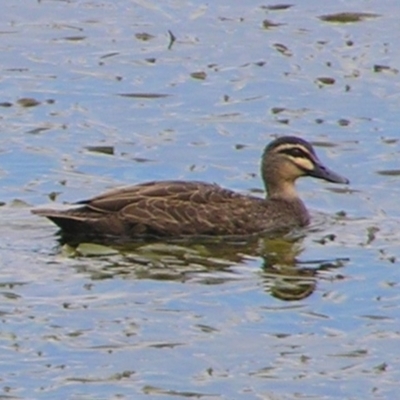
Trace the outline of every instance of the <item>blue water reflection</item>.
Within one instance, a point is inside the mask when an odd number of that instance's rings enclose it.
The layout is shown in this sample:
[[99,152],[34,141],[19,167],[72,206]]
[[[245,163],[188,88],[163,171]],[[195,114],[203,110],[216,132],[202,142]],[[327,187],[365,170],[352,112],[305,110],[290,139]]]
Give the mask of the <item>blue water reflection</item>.
[[[397,33],[399,6],[395,0],[378,3],[357,1],[316,4],[312,1],[292,2],[291,7],[274,10],[267,4],[249,4],[237,1],[211,3],[172,1],[37,1],[13,0],[2,5],[0,39],[2,46],[0,117],[1,123],[0,165],[2,226],[0,283],[2,332],[1,393],[11,398],[75,399],[152,398],[254,399],[263,398],[397,398],[400,359],[393,351],[397,346],[399,233],[398,206],[399,55]],[[352,180],[349,189],[341,190],[320,182],[299,181],[299,190],[310,209],[322,211],[322,223],[305,232],[296,245],[269,242],[246,248],[215,246],[212,251],[204,245],[149,247],[110,255],[74,256],[58,243],[55,227],[29,213],[31,207],[55,200],[59,203],[83,199],[116,185],[169,178],[207,180],[245,192],[261,188],[258,166],[261,151],[274,135],[295,134],[314,142],[323,161]],[[371,12],[380,16],[355,23],[328,23],[318,16],[349,11]],[[89,151],[87,146],[110,146],[115,150],[113,156]],[[24,107],[19,100],[29,98],[41,103],[33,107]],[[170,50],[168,29],[177,37]],[[281,25],[265,29],[263,20]],[[190,75],[197,72],[205,73],[205,80]],[[143,32],[153,36],[143,41]]]

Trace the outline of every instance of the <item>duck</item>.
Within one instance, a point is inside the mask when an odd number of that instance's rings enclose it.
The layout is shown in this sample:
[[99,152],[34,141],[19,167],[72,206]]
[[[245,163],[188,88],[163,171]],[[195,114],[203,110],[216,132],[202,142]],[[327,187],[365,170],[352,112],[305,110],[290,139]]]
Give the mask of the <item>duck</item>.
[[214,183],[195,181],[168,180],[147,182],[111,190],[90,199],[76,202],[65,210],[39,208],[31,210],[35,214],[47,218],[57,225],[64,234],[97,237],[116,237],[134,239],[150,237],[238,236],[287,231],[307,226],[310,222],[310,214],[297,192],[295,185],[297,179],[308,176],[339,184],[348,184],[349,180],[325,166],[320,160],[311,144],[302,138],[295,136],[283,136],[275,139],[264,148],[261,161],[261,175],[265,190],[265,197],[260,197],[240,193],[220,186]]

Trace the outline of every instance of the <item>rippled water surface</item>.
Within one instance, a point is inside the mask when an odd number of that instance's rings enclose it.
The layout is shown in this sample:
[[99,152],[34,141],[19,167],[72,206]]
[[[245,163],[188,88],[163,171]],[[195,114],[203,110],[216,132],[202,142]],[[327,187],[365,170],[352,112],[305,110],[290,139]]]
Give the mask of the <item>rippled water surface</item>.
[[[1,251],[0,263],[1,325],[0,398],[11,399],[181,399],[396,399],[400,374],[399,338],[400,176],[399,150],[400,103],[398,33],[400,6],[397,1],[294,1],[289,3],[226,1],[38,1],[13,0],[4,3],[0,17],[1,75],[0,109]],[[84,243],[71,247],[60,242],[54,225],[29,213],[32,206],[81,200],[118,185],[156,179],[192,179],[210,181],[247,193],[260,189],[259,158],[266,143],[283,134],[294,134],[311,141],[326,164],[352,181],[348,187],[307,180],[299,182],[299,191],[315,217],[311,227],[286,238],[256,238],[247,242],[153,242],[107,247]]]

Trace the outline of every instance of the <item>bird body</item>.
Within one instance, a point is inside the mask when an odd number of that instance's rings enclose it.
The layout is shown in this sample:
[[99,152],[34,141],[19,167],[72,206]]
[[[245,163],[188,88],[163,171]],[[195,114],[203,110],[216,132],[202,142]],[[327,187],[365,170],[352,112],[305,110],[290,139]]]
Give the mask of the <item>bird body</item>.
[[267,194],[266,198],[244,195],[214,184],[195,181],[153,181],[110,191],[88,200],[76,203],[76,207],[67,210],[37,209],[33,213],[49,218],[65,233],[74,235],[111,236],[131,238],[197,236],[209,235],[214,236],[239,236],[265,232],[272,232],[305,226],[309,223],[310,219],[308,211],[296,192],[294,183],[298,177],[308,175],[338,183],[348,183],[347,179],[338,175],[321,164],[312,147],[309,143],[297,137],[289,136],[277,139],[267,146],[263,154],[261,170]]

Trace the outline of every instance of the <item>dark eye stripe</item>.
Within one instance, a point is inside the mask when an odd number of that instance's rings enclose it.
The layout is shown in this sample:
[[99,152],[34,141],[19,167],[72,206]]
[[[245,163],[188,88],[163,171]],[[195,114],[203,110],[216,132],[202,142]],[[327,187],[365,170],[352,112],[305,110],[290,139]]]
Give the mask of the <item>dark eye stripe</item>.
[[291,148],[283,148],[282,150],[278,150],[278,153],[282,154],[286,154],[296,158],[305,158],[309,160],[311,159],[309,154],[300,148],[298,147],[295,147]]

